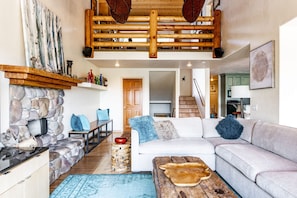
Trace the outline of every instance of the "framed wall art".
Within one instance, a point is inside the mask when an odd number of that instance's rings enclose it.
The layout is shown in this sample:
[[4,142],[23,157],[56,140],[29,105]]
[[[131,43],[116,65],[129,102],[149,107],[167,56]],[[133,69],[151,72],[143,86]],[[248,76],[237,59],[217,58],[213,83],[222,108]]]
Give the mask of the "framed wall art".
[[274,88],[274,79],[275,51],[275,43],[274,41],[270,41],[256,48],[250,52],[250,89]]
[[62,24],[61,19],[38,0],[25,1],[22,0],[21,3],[23,30],[25,46],[26,64],[27,66],[48,71],[49,72],[64,74],[66,73],[65,70],[64,56],[62,34]]

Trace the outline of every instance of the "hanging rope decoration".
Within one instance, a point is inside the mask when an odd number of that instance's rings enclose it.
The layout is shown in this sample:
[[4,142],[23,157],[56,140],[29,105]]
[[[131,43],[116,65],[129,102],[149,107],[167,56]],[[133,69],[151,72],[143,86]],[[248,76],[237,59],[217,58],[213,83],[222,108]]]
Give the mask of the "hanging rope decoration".
[[111,15],[114,19],[116,22],[124,24],[127,20],[130,13],[131,7],[131,0],[106,0],[109,6]]
[[184,2],[182,10],[183,15],[186,20],[191,23],[195,21],[198,17],[202,9],[205,2],[205,0],[184,0]]

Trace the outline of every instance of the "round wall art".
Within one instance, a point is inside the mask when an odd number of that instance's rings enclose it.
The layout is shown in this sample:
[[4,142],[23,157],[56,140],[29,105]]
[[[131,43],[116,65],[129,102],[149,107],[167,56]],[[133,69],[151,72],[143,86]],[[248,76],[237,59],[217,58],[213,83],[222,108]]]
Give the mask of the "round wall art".
[[250,56],[250,89],[270,88],[274,87],[274,41],[271,41],[251,51]]

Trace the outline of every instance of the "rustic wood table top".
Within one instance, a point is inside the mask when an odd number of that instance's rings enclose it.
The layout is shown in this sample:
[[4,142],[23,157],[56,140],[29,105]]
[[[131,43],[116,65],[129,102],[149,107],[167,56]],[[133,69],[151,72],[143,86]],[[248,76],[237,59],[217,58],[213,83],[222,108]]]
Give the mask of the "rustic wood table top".
[[209,197],[216,198],[214,197],[225,198],[235,198],[237,197],[234,193],[224,182],[217,174],[210,169],[211,173],[211,177],[209,179],[203,180],[197,185],[192,187],[183,187],[175,186],[159,167],[161,165],[168,163],[178,163],[193,162],[197,162],[205,164],[200,158],[187,156],[183,157],[178,156],[178,157],[173,156],[169,157],[158,157],[154,158],[153,163],[154,168],[153,171],[153,175],[157,193],[158,198],[194,198]]

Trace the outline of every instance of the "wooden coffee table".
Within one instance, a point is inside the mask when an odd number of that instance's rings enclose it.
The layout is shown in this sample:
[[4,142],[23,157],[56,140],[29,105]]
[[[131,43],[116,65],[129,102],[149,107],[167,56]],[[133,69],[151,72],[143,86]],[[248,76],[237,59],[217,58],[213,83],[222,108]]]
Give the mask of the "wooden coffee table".
[[173,198],[171,197],[180,198],[213,197],[222,197],[227,198],[225,197],[235,198],[237,197],[234,193],[223,181],[215,172],[211,171],[211,176],[209,179],[203,180],[197,185],[192,187],[183,187],[175,186],[159,167],[161,165],[172,162],[174,163],[197,162],[205,164],[200,158],[194,157],[187,156],[183,157],[158,157],[154,158],[153,163],[154,168],[153,171],[153,176],[158,198]]

